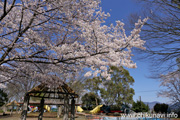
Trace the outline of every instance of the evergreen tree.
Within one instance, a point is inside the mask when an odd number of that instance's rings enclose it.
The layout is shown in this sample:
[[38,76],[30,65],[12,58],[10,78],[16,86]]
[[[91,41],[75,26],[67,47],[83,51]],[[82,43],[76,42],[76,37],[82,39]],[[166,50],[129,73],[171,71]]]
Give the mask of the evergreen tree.
[[98,104],[98,100],[97,100],[99,97],[98,93],[100,89],[99,87],[102,82],[99,77],[95,77],[91,79],[87,79],[85,82],[85,88],[89,90],[89,91],[93,93],[98,97],[95,97],[96,103],[96,107]]
[[148,112],[149,108],[149,106],[145,104],[141,101],[136,101],[138,102],[133,102],[132,108],[131,109],[136,112]]
[[0,107],[4,105],[8,100],[8,96],[4,91],[0,89]]
[[168,109],[168,105],[163,103],[164,104],[156,103],[154,107],[154,111],[157,113],[160,113],[158,112],[163,113],[167,113]]
[[103,85],[104,85],[100,90],[101,96],[104,101],[107,105],[114,105],[121,106],[123,104],[128,104],[133,102],[133,98],[134,92],[133,88],[130,87],[130,85],[133,85],[134,81],[133,77],[129,74],[128,70],[126,70],[122,67],[119,68],[114,66],[111,66],[109,71],[111,75],[111,80],[109,81],[105,81]]
[[[134,92],[133,88],[129,87],[132,85],[133,85],[134,81],[133,77],[129,74],[128,70],[127,70],[122,67],[111,66],[108,71],[111,76],[111,80],[107,81],[105,77],[104,79],[101,75],[99,77],[95,77],[91,79],[89,79],[85,81],[86,87],[87,90],[94,93],[97,97],[98,96],[100,95],[103,101],[106,105],[114,105],[119,106],[119,107],[123,105],[127,105],[133,102],[133,98]],[[96,101],[96,106],[97,104],[97,99]]]
[[98,106],[101,102],[102,101],[98,98],[99,97],[94,94],[95,93],[89,92],[91,93],[87,93],[82,97],[81,101],[82,99],[82,103],[83,107],[84,107],[89,110],[90,110],[96,107],[96,99],[98,104]]
[[87,79],[85,82],[85,88],[89,90],[91,92],[95,93],[97,95],[100,89],[100,87],[99,87],[102,82],[103,81],[99,78],[101,77],[95,77],[91,79]]

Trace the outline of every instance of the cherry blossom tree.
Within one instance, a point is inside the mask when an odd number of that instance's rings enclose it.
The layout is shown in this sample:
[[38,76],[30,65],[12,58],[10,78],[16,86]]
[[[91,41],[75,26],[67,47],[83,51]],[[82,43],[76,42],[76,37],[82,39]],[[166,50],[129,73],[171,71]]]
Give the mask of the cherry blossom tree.
[[[18,76],[22,69],[26,69],[32,77],[47,78],[42,81],[44,82],[48,82],[47,75],[52,75],[52,73],[58,73],[58,75],[69,76],[78,72],[86,67],[91,67],[92,70],[86,73],[85,76],[91,76],[93,70],[94,76],[101,72],[102,75],[110,79],[110,75],[107,72],[107,66],[113,65],[114,66],[124,66],[135,69],[136,65],[131,59],[132,54],[130,49],[134,47],[144,49],[144,41],[140,39],[140,35],[139,34],[144,23],[148,19],[140,20],[136,23],[134,28],[129,36],[126,35],[123,27],[124,23],[116,20],[116,25],[111,24],[110,26],[105,25],[105,19],[111,15],[104,13],[99,5],[101,1],[99,0],[16,0],[5,0],[0,2],[0,75],[0,86]],[[60,83],[62,79],[58,79]]]

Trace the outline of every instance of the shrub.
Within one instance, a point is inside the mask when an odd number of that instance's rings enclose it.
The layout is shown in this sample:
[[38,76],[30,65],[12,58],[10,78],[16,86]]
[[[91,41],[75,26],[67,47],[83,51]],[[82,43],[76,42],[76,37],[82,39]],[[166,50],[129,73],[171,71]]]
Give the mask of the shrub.
[[114,116],[120,116],[120,113],[116,112],[115,111]]

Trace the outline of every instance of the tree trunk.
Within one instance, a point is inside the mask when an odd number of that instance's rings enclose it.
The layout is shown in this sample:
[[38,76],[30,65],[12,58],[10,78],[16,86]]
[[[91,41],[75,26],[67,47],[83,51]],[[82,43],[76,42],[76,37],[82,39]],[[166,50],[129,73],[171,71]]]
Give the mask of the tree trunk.
[[71,101],[71,120],[75,120],[75,102],[74,97]]
[[28,107],[29,103],[29,97],[30,99],[29,95],[26,95],[24,98],[24,102],[21,115],[21,120],[26,120]]
[[97,98],[95,98],[96,102],[96,106],[98,106],[98,102]]
[[40,107],[40,111],[39,115],[38,120],[42,120],[44,111],[44,98],[41,99]]
[[63,120],[68,120],[69,116],[69,99],[67,94],[64,98],[64,113]]

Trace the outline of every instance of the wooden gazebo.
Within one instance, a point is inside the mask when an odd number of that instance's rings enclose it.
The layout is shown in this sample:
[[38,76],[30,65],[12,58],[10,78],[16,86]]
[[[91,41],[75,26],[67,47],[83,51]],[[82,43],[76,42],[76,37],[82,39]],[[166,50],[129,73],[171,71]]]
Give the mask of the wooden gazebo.
[[18,111],[18,107],[20,107],[20,104],[16,101],[15,100],[9,103],[4,106],[6,108],[4,108],[6,112],[7,108],[7,107],[11,106],[11,110],[10,114],[12,114],[15,106],[16,106],[16,113]]
[[20,104],[16,101],[15,100],[11,102],[6,105],[7,106],[18,106],[19,108]]
[[[40,112],[38,118],[38,120],[42,120],[43,116],[44,108],[45,99],[58,99],[63,101],[64,105],[64,111],[63,120],[67,120],[65,119],[69,118],[69,112],[71,112],[71,117],[70,115],[71,120],[74,120],[75,118],[75,98],[78,98],[78,96],[67,84],[63,83],[59,84],[61,85],[55,85],[54,87],[50,86],[47,84],[41,84],[36,87],[35,87],[26,93],[24,99],[23,110],[21,116],[21,120],[26,120],[28,107],[29,103],[30,97],[36,97],[41,99],[40,106]],[[71,99],[71,104],[69,104],[69,103]],[[69,111],[69,108],[71,108],[71,111]]]

